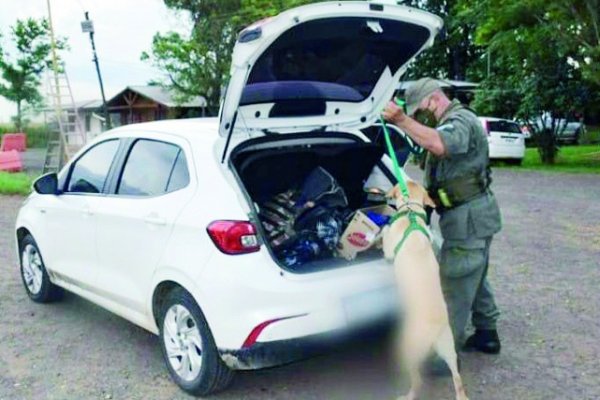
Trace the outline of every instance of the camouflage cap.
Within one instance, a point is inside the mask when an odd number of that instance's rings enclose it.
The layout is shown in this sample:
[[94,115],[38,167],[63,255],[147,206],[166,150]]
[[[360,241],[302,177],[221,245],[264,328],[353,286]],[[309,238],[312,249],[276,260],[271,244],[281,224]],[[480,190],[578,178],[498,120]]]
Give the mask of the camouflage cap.
[[422,100],[437,90],[441,89],[441,85],[437,80],[430,78],[421,78],[410,85],[405,92],[405,96],[407,115],[412,116],[417,110]]

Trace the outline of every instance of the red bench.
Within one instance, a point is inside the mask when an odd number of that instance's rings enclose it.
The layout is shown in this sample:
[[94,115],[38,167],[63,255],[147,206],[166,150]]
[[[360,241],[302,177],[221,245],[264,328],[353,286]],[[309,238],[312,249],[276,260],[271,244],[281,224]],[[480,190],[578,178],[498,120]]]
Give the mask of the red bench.
[[7,133],[2,136],[2,139],[0,145],[0,151],[7,151],[16,150],[22,152],[26,150],[26,133]]
[[0,171],[15,172],[19,172],[23,170],[23,164],[21,156],[19,152],[15,150],[5,151],[0,152]]

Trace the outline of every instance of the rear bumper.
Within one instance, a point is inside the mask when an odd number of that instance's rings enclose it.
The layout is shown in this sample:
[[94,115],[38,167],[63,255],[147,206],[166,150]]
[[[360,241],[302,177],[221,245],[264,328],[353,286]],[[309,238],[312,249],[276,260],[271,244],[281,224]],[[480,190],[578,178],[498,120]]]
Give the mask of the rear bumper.
[[354,331],[338,331],[290,339],[267,342],[259,342],[248,348],[238,349],[219,349],[220,357],[228,367],[235,370],[253,370],[283,365],[342,349],[358,342],[362,344],[366,341],[377,341],[384,340],[393,330],[397,320],[388,318],[365,328]]
[[525,148],[524,141],[521,139],[519,143],[511,144],[508,145],[504,144],[490,144],[489,155],[490,159],[520,159],[524,158],[525,152]]

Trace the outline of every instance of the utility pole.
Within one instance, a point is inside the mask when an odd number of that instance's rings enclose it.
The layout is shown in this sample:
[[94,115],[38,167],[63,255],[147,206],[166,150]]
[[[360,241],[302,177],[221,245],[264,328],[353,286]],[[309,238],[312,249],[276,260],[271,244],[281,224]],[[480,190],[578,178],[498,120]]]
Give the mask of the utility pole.
[[[50,79],[54,79],[55,91],[54,97],[52,100],[54,104],[54,109],[59,126],[63,114],[59,80],[59,70],[58,57],[56,51],[56,42],[53,24],[50,0],[47,0],[48,19],[51,43],[51,56],[53,75]],[[60,137],[60,141],[58,147],[58,165],[61,166],[65,156],[66,148],[65,150],[66,145],[62,136],[62,131]]]
[[82,30],[84,33],[88,32],[90,37],[91,44],[93,52],[93,60],[95,64],[101,92],[103,107],[103,112],[106,123],[107,129],[111,129],[111,123],[109,115],[108,110],[104,89],[103,82],[100,70],[99,63],[95,46],[94,35],[94,29],[93,22],[89,18],[89,14],[87,11],[84,13],[85,17],[85,21],[81,22]]

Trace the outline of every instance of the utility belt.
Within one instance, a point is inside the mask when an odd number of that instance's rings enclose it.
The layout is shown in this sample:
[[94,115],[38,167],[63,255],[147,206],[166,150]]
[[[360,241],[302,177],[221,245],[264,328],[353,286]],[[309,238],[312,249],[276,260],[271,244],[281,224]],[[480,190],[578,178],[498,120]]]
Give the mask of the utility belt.
[[490,179],[482,177],[466,177],[446,181],[441,185],[432,188],[428,191],[430,196],[436,205],[438,211],[448,210],[464,204],[481,196],[487,192],[490,184]]

